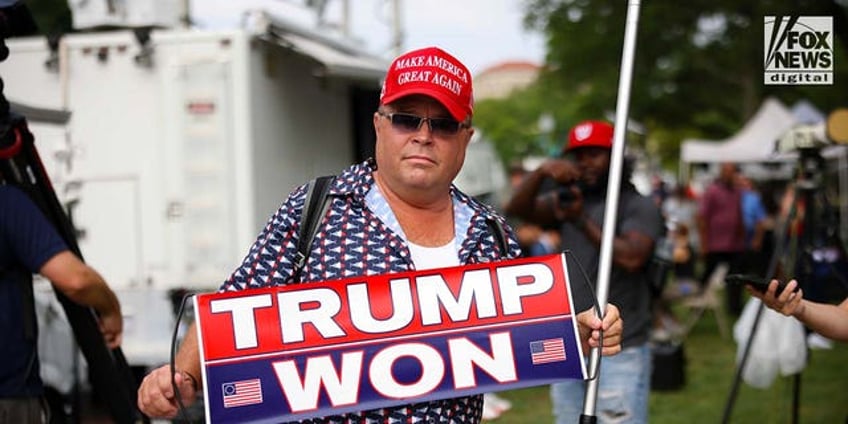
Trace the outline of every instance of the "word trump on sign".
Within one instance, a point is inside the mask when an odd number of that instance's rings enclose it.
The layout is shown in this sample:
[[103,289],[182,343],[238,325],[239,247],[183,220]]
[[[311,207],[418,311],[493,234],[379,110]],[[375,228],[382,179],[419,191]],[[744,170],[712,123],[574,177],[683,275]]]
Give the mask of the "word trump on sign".
[[578,340],[564,256],[554,255],[484,264],[234,292],[199,295],[195,298],[208,420],[212,422],[278,422],[507,389],[548,384],[566,378],[585,378],[586,372]]

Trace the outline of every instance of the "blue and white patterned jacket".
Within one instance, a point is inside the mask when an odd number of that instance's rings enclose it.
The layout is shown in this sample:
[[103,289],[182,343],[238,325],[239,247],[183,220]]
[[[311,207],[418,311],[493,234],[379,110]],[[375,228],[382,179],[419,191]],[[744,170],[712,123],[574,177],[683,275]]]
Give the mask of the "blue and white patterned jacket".
[[[415,270],[414,265],[402,231],[385,200],[376,188],[372,174],[376,166],[372,159],[345,169],[330,185],[331,203],[317,230],[310,253],[301,274],[303,282],[334,280],[366,275],[377,275]],[[240,266],[220,288],[225,291],[293,284],[292,272],[296,254],[301,213],[306,196],[305,185],[293,191],[263,229]],[[520,256],[520,248],[504,219],[487,206],[452,187],[456,241],[460,264],[472,264]],[[478,395],[401,406],[302,421],[308,423],[458,423],[479,422],[482,411],[482,396]],[[502,252],[500,244],[486,219],[497,219],[506,230],[509,252]]]

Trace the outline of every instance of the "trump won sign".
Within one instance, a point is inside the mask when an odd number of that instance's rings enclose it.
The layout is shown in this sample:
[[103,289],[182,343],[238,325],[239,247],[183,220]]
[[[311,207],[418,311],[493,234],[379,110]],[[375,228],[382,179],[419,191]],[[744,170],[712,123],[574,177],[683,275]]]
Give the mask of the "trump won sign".
[[585,378],[586,371],[580,347],[564,255],[552,255],[483,264],[235,292],[198,295],[195,300],[208,422],[273,423],[452,397],[547,384],[567,378]]

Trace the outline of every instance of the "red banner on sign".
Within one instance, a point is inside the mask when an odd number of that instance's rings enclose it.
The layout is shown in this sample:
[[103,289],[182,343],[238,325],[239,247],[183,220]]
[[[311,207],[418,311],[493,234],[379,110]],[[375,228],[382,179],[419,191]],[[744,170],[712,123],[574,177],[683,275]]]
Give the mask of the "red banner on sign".
[[269,422],[332,414],[431,399],[460,396],[487,391],[544,384],[565,378],[585,378],[585,368],[579,347],[563,254],[482,264],[234,292],[200,295],[195,298],[208,413],[211,421]]

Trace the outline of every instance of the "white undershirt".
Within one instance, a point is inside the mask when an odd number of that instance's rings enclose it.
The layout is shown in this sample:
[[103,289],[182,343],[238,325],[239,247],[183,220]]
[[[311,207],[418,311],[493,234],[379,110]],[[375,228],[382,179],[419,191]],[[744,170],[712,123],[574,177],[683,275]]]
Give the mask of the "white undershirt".
[[457,251],[455,245],[455,238],[444,245],[435,247],[429,247],[421,246],[408,241],[408,246],[414,263],[417,270],[421,270],[456,266],[460,265]]

